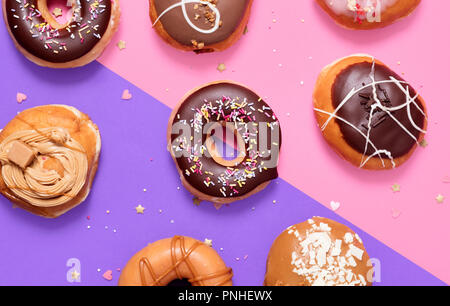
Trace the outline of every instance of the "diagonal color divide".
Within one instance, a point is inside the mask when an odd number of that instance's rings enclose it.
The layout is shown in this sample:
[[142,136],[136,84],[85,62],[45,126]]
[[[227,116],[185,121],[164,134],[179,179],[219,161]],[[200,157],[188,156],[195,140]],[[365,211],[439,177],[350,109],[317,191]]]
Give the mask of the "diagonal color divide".
[[[170,109],[98,63],[77,70],[51,70],[38,67],[18,55],[11,45],[1,61],[1,68],[8,73],[1,86],[4,99],[1,105],[0,126],[4,126],[17,112],[26,108],[49,103],[63,103],[74,106],[89,114],[98,125],[102,134],[103,146],[99,169],[90,197],[84,204],[56,220],[46,220],[12,207],[5,198],[0,197],[0,255],[0,285],[70,285],[71,276],[78,278],[81,285],[116,285],[120,269],[134,253],[150,242],[178,234],[191,236],[201,240],[208,238],[235,273],[234,281],[235,285],[261,285],[264,278],[266,256],[275,237],[288,226],[316,215],[333,218],[350,226],[360,234],[369,253],[381,263],[381,285],[442,285],[441,281],[369,235],[363,232],[281,179],[276,180],[267,189],[248,199],[217,211],[210,203],[203,203],[198,207],[193,204],[191,195],[182,188],[174,166],[166,148],[165,132]],[[16,91],[26,92],[28,99],[20,105],[15,102]],[[123,89],[129,89],[134,98],[126,101],[120,99]],[[135,208],[140,204],[146,208],[143,215],[136,213]],[[110,269],[112,280],[108,281],[101,276]]]
[[[450,104],[446,102],[447,73],[450,69],[450,61],[442,61],[450,52],[450,37],[439,30],[450,26],[446,13],[450,8],[450,1],[439,1],[439,11],[433,1],[422,1],[420,6],[410,17],[383,29],[371,31],[351,31],[340,28],[312,1],[289,1],[289,7],[281,6],[275,1],[255,1],[247,33],[236,45],[224,52],[199,56],[170,48],[153,32],[147,13],[147,1],[128,1],[123,4],[123,19],[114,43],[121,39],[127,41],[127,48],[119,52],[115,45],[111,45],[99,61],[107,67],[170,107],[174,107],[182,96],[190,89],[212,80],[229,79],[246,84],[260,94],[274,109],[280,120],[283,133],[283,148],[281,159],[280,174],[283,179],[325,205],[335,200],[342,204],[337,213],[445,281],[450,283],[450,265],[447,258],[449,247],[444,241],[450,236],[450,230],[447,224],[450,208],[448,200],[439,205],[435,199],[438,194],[450,196],[450,184],[443,183],[443,178],[450,175],[448,135],[450,123],[446,116],[450,111]],[[341,160],[324,141],[314,119],[312,107],[312,94],[315,81],[321,69],[335,60],[355,53],[368,53],[380,59],[409,82],[425,98],[430,116],[429,132],[427,136],[428,147],[418,149],[408,163],[394,171],[376,172],[362,171]],[[394,193],[390,187],[395,184],[402,186],[400,192]],[[222,62],[227,69],[221,73],[216,69]],[[392,212],[402,212],[399,218],[393,218]]]

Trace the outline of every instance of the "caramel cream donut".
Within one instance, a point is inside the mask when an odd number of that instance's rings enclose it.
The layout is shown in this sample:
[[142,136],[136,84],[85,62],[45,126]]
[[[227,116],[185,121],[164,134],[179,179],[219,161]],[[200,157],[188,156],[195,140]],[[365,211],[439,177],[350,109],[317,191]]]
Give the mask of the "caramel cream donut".
[[149,245],[134,255],[129,261],[121,273],[119,281],[119,286],[166,286],[173,281],[187,279],[192,286],[232,286],[232,269],[227,267],[219,255],[214,249],[199,241],[189,237],[176,236],[172,238],[160,240]]
[[412,13],[419,4],[421,0],[315,0],[339,25],[349,29],[366,30],[384,27],[393,23],[398,20],[407,16]]
[[56,218],[83,202],[88,196],[97,168],[101,145],[100,135],[97,126],[84,114],[72,107],[61,105],[48,105],[28,109],[18,114],[0,133],[0,192],[16,205],[34,214],[49,218]]
[[359,236],[346,226],[334,221],[320,217],[315,217],[305,222],[291,226],[277,237],[270,250],[268,257],[264,285],[269,286],[371,286],[373,278],[372,264]]
[[3,0],[3,12],[9,34],[12,38],[17,49],[27,58],[38,65],[55,68],[65,68],[83,66],[98,58],[111,40],[118,28],[120,15],[119,0],[70,0],[72,5],[72,18],[65,24],[59,24],[47,7],[47,0]]
[[[195,196],[199,199],[219,204],[225,204],[246,198],[258,192],[264,188],[274,179],[278,177],[277,167],[281,142],[281,133],[279,121],[270,107],[256,94],[242,85],[227,81],[220,81],[207,84],[193,90],[187,94],[173,111],[169,120],[168,133],[168,148],[174,160],[184,186]],[[226,143],[237,145],[236,151],[233,155],[234,159],[227,158],[228,154],[223,154],[224,148],[217,145],[213,135],[225,135]]]
[[175,48],[187,51],[192,51],[199,53],[221,51],[229,47],[239,40],[244,32],[250,16],[250,12],[253,0],[170,0],[149,0],[150,4],[150,14],[151,20],[155,29],[162,39]]
[[313,95],[315,115],[324,137],[334,150],[343,158],[358,167],[371,170],[391,169],[401,165],[411,156],[417,146],[424,138],[427,126],[427,119],[425,102],[407,82],[381,62],[368,55],[353,55],[337,61],[323,69],[317,81]]

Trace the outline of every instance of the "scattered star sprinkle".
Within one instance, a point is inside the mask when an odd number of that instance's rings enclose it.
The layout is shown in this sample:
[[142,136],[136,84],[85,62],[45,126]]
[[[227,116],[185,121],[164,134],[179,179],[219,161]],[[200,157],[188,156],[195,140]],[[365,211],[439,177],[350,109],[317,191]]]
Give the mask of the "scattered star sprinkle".
[[400,186],[399,184],[395,184],[391,187],[392,189],[392,190],[394,193],[399,192],[400,192]]
[[27,95],[23,93],[18,92],[16,96],[16,100],[18,104],[19,102],[19,104],[26,100],[27,99]]
[[442,204],[444,202],[445,198],[442,194],[440,194],[436,197],[436,201],[440,204]]
[[126,42],[122,40],[120,40],[117,44],[118,48],[121,50],[125,49],[126,47]]
[[62,9],[60,8],[56,8],[52,11],[54,12],[52,12],[55,17],[59,17],[62,16]]
[[195,206],[199,206],[202,201],[203,200],[201,200],[198,198],[194,197],[193,199],[193,203]]
[[78,280],[80,276],[80,273],[78,271],[74,270],[71,274],[72,280]]
[[145,207],[141,206],[143,205],[137,205],[139,206],[135,207],[137,214],[144,214]]
[[226,69],[226,65],[224,63],[220,63],[217,68],[218,71],[221,72],[225,71]]
[[212,247],[212,240],[205,238],[204,243],[205,244],[210,247]]
[[421,147],[426,148],[428,146],[428,142],[424,139],[419,143]]

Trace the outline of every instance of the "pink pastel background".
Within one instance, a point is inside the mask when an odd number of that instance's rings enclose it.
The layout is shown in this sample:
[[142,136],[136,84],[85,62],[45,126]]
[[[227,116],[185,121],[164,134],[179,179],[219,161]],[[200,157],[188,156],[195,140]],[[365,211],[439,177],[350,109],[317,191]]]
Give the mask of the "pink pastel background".
[[[282,123],[284,145],[281,159],[280,176],[327,207],[332,200],[340,202],[339,214],[444,281],[450,284],[450,264],[448,259],[450,230],[448,223],[450,215],[450,184],[444,183],[444,178],[450,175],[450,146],[448,142],[450,129],[450,99],[448,85],[450,66],[449,58],[450,50],[449,21],[450,0],[425,0],[410,17],[384,29],[364,32],[346,30],[339,27],[311,0],[277,1],[255,0],[247,34],[234,46],[222,53],[197,55],[178,51],[165,44],[151,28],[146,0],[121,0],[122,17],[119,33],[99,61],[112,70],[170,107],[174,106],[185,93],[192,88],[214,80],[227,79],[244,83],[261,95],[275,110]],[[392,171],[370,172],[354,167],[339,158],[324,142],[313,116],[311,95],[316,78],[323,67],[335,60],[354,53],[368,53],[382,60],[412,84],[426,100],[430,116],[429,121],[428,147],[418,149],[409,162],[400,168]],[[119,40],[126,40],[127,48],[120,52],[116,45]],[[438,204],[435,199],[439,193],[447,197],[443,204]],[[390,187],[396,183],[400,184],[401,192],[393,193]],[[216,69],[219,63],[224,63],[228,69],[222,73]],[[400,217],[393,217],[392,210],[400,212]]]

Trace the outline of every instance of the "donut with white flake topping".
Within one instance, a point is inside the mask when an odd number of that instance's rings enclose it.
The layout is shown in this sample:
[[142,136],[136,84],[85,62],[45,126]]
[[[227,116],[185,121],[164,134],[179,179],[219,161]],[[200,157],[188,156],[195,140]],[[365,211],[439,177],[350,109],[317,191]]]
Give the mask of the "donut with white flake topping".
[[371,286],[373,281],[373,267],[369,256],[365,249],[361,238],[352,230],[346,226],[330,219],[319,217],[314,217],[305,222],[291,226],[284,231],[275,241],[270,250],[267,261],[267,267],[264,285],[269,286]]

